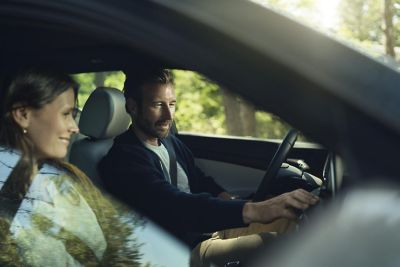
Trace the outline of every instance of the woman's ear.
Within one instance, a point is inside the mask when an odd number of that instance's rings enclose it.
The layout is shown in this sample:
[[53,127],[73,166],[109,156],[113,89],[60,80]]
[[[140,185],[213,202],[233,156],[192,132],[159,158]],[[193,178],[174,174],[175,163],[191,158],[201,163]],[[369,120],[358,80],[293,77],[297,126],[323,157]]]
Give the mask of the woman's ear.
[[16,107],[18,108],[13,108],[12,112],[12,116],[15,122],[23,129],[27,129],[30,123],[31,113],[31,109],[26,107]]
[[127,98],[126,101],[126,111],[132,116],[130,117],[134,117],[137,112],[138,106],[135,100],[131,98]]

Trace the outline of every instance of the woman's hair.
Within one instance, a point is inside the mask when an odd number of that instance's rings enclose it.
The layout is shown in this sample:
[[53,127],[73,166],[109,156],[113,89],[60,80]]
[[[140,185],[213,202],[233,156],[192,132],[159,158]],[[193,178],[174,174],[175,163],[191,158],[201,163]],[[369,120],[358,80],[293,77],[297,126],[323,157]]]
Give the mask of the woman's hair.
[[40,109],[45,105],[53,101],[58,96],[67,90],[71,88],[74,90],[75,96],[77,96],[78,84],[68,75],[47,70],[40,70],[28,69],[17,74],[3,95],[3,100],[0,129],[0,144],[13,148],[16,148],[23,151],[26,145],[26,137],[23,132],[23,130],[15,121],[12,116],[13,109],[20,107],[28,107],[36,109]]
[[0,121],[0,144],[7,147],[19,150],[22,154],[21,158],[10,175],[7,182],[3,187],[2,192],[15,199],[20,199],[25,195],[30,184],[30,181],[33,171],[35,160],[33,153],[34,149],[34,145],[25,134],[23,129],[17,124],[13,117],[12,113],[13,109],[21,107],[29,107],[35,109],[40,109],[51,102],[58,96],[69,89],[74,89],[75,97],[77,96],[78,84],[68,75],[48,70],[28,69],[18,73],[12,81],[3,96],[2,111]]

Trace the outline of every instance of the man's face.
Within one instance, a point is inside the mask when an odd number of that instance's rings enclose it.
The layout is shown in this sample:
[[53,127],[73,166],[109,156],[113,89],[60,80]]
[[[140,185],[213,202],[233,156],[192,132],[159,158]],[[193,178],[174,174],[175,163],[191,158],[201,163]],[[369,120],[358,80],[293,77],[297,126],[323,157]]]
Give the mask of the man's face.
[[167,84],[145,84],[142,89],[143,90],[142,105],[135,105],[136,109],[133,113],[134,127],[140,130],[149,143],[152,143],[159,138],[163,138],[168,135],[174,116],[176,105],[176,96],[172,85]]

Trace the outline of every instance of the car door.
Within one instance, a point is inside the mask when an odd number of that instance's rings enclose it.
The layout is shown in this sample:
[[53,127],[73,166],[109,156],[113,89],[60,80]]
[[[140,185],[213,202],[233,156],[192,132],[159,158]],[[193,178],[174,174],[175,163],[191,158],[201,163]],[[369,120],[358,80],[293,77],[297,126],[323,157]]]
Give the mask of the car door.
[[[196,163],[206,174],[214,177],[216,181],[234,195],[242,197],[247,197],[254,193],[261,181],[269,164],[280,144],[280,140],[261,140],[252,138],[227,137],[182,133],[177,136],[192,150],[195,157]],[[302,142],[298,142],[294,147],[289,154],[289,160],[303,160],[309,167],[308,172],[322,178],[323,167],[327,154],[327,150],[317,144]]]

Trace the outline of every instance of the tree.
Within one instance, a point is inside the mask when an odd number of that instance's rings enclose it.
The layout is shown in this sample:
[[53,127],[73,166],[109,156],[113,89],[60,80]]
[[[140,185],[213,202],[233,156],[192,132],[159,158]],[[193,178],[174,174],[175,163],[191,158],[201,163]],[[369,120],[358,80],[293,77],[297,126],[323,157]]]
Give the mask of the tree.
[[385,50],[386,54],[394,58],[395,59],[396,58],[395,49],[394,50],[395,44],[394,27],[393,23],[394,11],[394,4],[392,0],[384,0],[384,10],[383,14],[385,27],[384,26],[385,42]]
[[223,102],[225,118],[225,123],[228,135],[243,136],[256,136],[255,126],[256,128],[255,107],[240,97],[228,90],[221,88],[221,90],[223,97]]
[[225,119],[222,101],[222,96],[218,85],[212,82],[205,77],[198,74],[198,73],[190,71],[174,70],[173,72],[175,80],[175,91],[178,101],[176,115],[175,115],[177,126],[180,131],[188,131],[200,133],[219,134],[226,134],[226,129],[224,124]]
[[225,89],[222,89],[225,118],[226,125],[227,129],[227,133],[230,135],[234,135],[241,136],[243,131],[242,120],[240,116],[240,111],[238,107],[238,100],[236,95]]
[[395,41],[395,47],[399,47],[400,45],[400,0],[394,0],[393,6],[394,6],[393,12],[394,12],[393,20],[394,26],[393,33]]
[[256,111],[254,106],[249,102],[241,98],[240,99],[239,105],[240,115],[242,120],[243,130],[243,135],[252,137],[256,136],[256,118],[255,113]]

